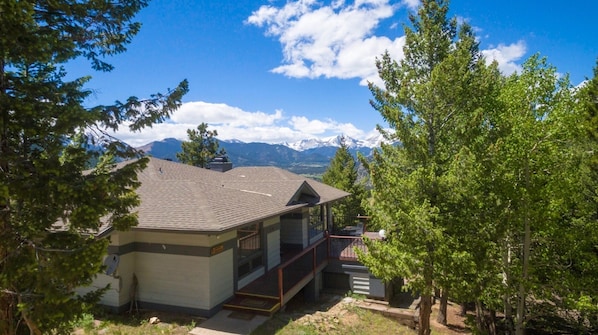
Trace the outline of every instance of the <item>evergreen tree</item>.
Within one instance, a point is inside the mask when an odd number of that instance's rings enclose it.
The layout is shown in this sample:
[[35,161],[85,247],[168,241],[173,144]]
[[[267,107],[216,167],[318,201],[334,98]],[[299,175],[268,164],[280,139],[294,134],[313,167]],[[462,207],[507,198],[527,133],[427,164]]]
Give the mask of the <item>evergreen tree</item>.
[[344,137],[341,137],[340,146],[337,150],[322,178],[323,182],[326,184],[345,191],[351,193],[351,197],[344,199],[333,205],[332,210],[335,222],[348,222],[345,220],[353,220],[360,214],[365,214],[362,205],[365,194],[365,188],[364,184],[358,181],[358,176],[357,163],[354,157],[350,153]]
[[451,284],[463,271],[475,276],[476,263],[481,257],[472,255],[478,250],[467,244],[475,240],[475,228],[482,225],[481,221],[464,219],[477,208],[464,206],[469,200],[480,197],[481,188],[464,182],[466,177],[481,175],[482,168],[478,166],[476,153],[483,145],[488,128],[486,114],[494,105],[500,76],[495,65],[488,67],[480,52],[472,30],[466,23],[458,29],[456,19],[447,19],[448,1],[423,1],[417,16],[411,14],[410,19],[413,28],[405,27],[406,41],[403,60],[396,62],[386,53],[377,63],[380,76],[385,84],[384,88],[369,85],[374,97],[372,105],[393,129],[391,133],[378,128],[390,142],[399,141],[398,145],[382,145],[381,151],[376,151],[371,162],[364,162],[374,186],[370,210],[375,224],[388,232],[385,243],[368,242],[368,254],[359,257],[376,275],[386,280],[401,277],[408,279],[409,289],[421,295],[419,322],[419,334],[429,334],[432,297],[436,286],[442,289],[444,305],[450,290],[460,290],[452,294],[463,296],[474,291],[469,284],[463,287]]
[[183,152],[177,153],[177,158],[183,163],[199,167],[206,168],[211,160],[215,157],[224,155],[226,151],[222,148],[219,148],[219,142],[215,137],[219,135],[216,130],[212,131],[207,129],[209,124],[205,123],[201,123],[196,130],[188,128],[187,133],[189,141],[185,141],[181,143],[182,151]]
[[82,297],[75,296],[76,287],[89,285],[101,268],[108,241],[93,237],[108,224],[117,229],[126,229],[137,223],[137,215],[131,211],[139,202],[135,190],[138,185],[136,175],[148,161],[141,159],[117,166],[114,161],[138,157],[133,149],[109,135],[106,130],[116,130],[126,122],[131,130],[136,131],[168,117],[180,104],[180,100],[187,90],[186,80],[167,94],[155,94],[145,101],[133,97],[113,105],[86,108],[83,103],[91,92],[83,87],[90,77],[66,81],[63,64],[77,57],[87,57],[95,70],[108,71],[113,67],[105,62],[105,57],[122,52],[140,28],[139,24],[132,21],[135,14],[146,5],[146,1],[98,1],[84,2],[60,1],[0,1],[0,132],[0,334],[68,333],[69,322],[94,305],[104,290],[99,290]]

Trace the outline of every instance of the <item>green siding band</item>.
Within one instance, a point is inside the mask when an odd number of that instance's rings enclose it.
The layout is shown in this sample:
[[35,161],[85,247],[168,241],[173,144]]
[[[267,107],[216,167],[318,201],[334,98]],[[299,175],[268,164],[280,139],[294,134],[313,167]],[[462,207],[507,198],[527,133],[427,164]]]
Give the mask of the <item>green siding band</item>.
[[163,254],[208,257],[214,256],[229,249],[233,249],[236,245],[236,239],[231,239],[219,244],[211,247],[179,245],[158,243],[136,242],[129,243],[121,246],[108,246],[108,253],[110,254],[124,255],[134,252],[142,252]]

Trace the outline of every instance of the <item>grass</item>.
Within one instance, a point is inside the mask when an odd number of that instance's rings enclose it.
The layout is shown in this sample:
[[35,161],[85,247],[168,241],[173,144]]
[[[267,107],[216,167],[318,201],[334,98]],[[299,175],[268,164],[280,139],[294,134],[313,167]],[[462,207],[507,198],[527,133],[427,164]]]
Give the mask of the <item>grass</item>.
[[[339,335],[343,334],[354,335],[383,335],[387,334],[410,335],[418,333],[414,330],[402,325],[396,320],[356,306],[355,301],[362,300],[363,296],[351,294],[338,294],[326,293],[321,296],[321,300],[316,303],[305,303],[300,294],[288,303],[284,311],[280,311],[254,331],[252,335],[312,335],[320,334]],[[139,314],[130,314],[114,315],[110,314],[86,315],[76,323],[77,331],[73,334],[82,335],[125,335],[157,334],[166,335],[181,335],[186,334],[204,319],[184,315],[144,312]],[[432,330],[432,335],[443,335],[472,334],[464,329],[453,329],[435,326]],[[161,322],[157,324],[149,324],[149,318],[153,316],[157,316]]]
[[348,307],[345,313],[339,316],[332,316],[318,320],[310,319],[295,320],[287,313],[280,313],[276,315],[254,331],[251,335],[269,335],[273,334],[284,335],[311,335],[324,334],[337,335],[346,334],[351,335],[386,334],[409,335],[416,334],[415,331],[399,324],[395,320],[389,319],[379,314],[356,307]]
[[[382,335],[387,334],[410,335],[417,334],[417,331],[401,324],[397,320],[369,310],[360,308],[354,303],[337,303],[344,297],[341,295],[324,295],[321,302],[314,304],[297,303],[290,302],[285,311],[279,312],[253,332],[252,335],[313,335],[320,334],[339,335],[343,334],[356,335],[360,334],[367,335]],[[432,335],[445,335],[472,334],[467,330],[453,325],[449,328],[438,325],[432,325]],[[344,295],[345,300],[363,300],[363,296],[349,293]],[[453,319],[457,309],[453,306],[448,308],[453,310]],[[433,311],[433,320],[437,316]]]
[[[199,323],[204,319],[185,315],[165,313],[159,313],[143,312],[138,314],[123,314],[117,315],[113,314],[99,313],[97,317],[87,314],[82,318],[74,323],[76,331],[72,334],[83,335],[140,335],[144,334],[157,335],[185,335]],[[160,322],[156,324],[150,324],[149,319],[153,316],[159,317]]]

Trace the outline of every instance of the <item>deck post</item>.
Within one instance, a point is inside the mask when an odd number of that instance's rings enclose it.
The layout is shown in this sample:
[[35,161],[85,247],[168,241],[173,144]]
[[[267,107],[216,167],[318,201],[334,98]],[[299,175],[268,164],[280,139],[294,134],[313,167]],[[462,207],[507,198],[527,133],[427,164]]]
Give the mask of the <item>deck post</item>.
[[283,278],[283,270],[284,269],[280,268],[278,270],[278,283],[279,293],[280,307],[282,308],[284,297]]
[[313,262],[312,272],[314,276],[315,277],[317,266],[317,247],[314,247],[312,250],[312,264]]

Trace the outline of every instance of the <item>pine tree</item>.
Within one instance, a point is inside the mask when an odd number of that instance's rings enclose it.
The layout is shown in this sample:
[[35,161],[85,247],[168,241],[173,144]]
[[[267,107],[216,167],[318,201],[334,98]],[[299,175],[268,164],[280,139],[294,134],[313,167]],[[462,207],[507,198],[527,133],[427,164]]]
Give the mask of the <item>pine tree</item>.
[[109,71],[113,67],[104,61],[106,57],[122,52],[141,26],[132,21],[135,14],[146,5],[145,1],[101,1],[83,2],[61,1],[8,1],[0,2],[0,133],[0,334],[68,333],[69,322],[94,305],[104,290],[99,290],[82,297],[74,294],[76,287],[88,285],[102,268],[102,259],[106,251],[108,240],[95,238],[95,233],[110,225],[116,229],[127,229],[138,222],[136,214],[130,211],[140,202],[134,190],[138,185],[136,174],[147,164],[144,158],[117,167],[114,162],[138,157],[136,151],[109,135],[106,130],[116,130],[126,122],[131,130],[138,131],[168,117],[180,104],[180,99],[187,91],[186,80],[166,94],[156,94],[143,101],[133,97],[109,106],[85,107],[84,102],[91,92],[83,87],[90,77],[66,81],[64,63],[78,57],[88,58],[94,70]]
[[352,196],[341,201],[333,205],[332,210],[335,222],[348,222],[345,220],[354,220],[360,214],[365,214],[362,206],[362,202],[366,193],[364,184],[358,181],[358,176],[357,163],[354,157],[350,153],[344,137],[341,137],[340,146],[337,150],[322,178],[324,183],[352,194]]
[[462,206],[483,191],[463,182],[465,177],[480,174],[476,154],[483,143],[488,127],[484,126],[487,112],[493,107],[500,76],[495,65],[488,67],[480,52],[472,29],[465,24],[458,28],[456,19],[447,19],[448,1],[423,1],[417,16],[411,14],[410,19],[413,28],[405,27],[406,42],[403,61],[395,62],[387,53],[376,63],[385,88],[369,85],[374,97],[372,105],[390,126],[393,131],[380,130],[389,141],[398,145],[383,144],[380,151],[376,151],[371,162],[365,162],[374,186],[370,211],[376,225],[388,231],[385,243],[368,242],[368,253],[360,258],[376,275],[386,280],[401,277],[408,279],[409,289],[421,295],[419,322],[419,334],[429,334],[432,297],[436,286],[442,290],[444,304],[450,290],[460,290],[453,294],[464,296],[466,291],[473,292],[473,288],[453,285],[450,279],[459,278],[460,272],[474,273],[476,258],[470,245],[474,231],[469,229],[482,224],[478,221],[464,220],[464,216],[475,209]]
[[188,128],[187,133],[189,141],[185,141],[181,143],[182,151],[183,152],[177,153],[177,159],[183,163],[203,168],[207,167],[209,162],[215,157],[225,155],[225,151],[223,148],[219,148],[219,143],[216,137],[218,134],[216,130],[208,130],[208,123],[201,123],[196,130]]

